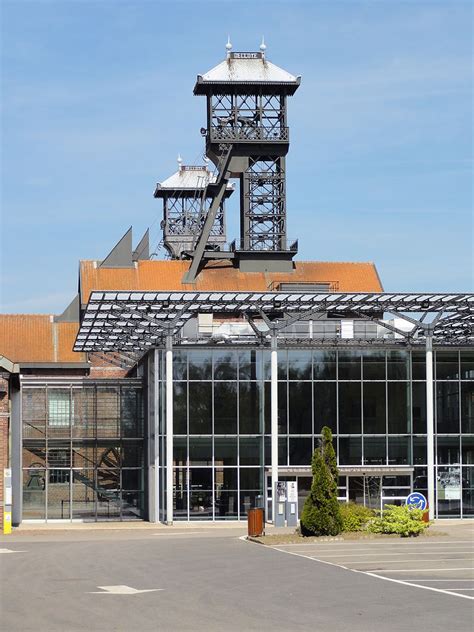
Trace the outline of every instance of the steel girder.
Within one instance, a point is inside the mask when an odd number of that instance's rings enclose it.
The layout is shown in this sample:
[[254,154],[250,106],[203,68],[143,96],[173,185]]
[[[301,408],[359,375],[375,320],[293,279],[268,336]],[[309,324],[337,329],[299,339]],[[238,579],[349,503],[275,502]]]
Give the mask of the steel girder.
[[[357,317],[364,320],[370,320],[400,336],[399,340],[378,340],[355,339],[347,343],[333,338],[310,340],[303,338],[305,344],[357,344],[380,345],[394,344],[423,345],[426,333],[431,334],[436,345],[474,345],[474,294],[402,293],[336,293],[228,292],[117,292],[92,292],[74,346],[76,351],[135,351],[143,353],[149,348],[162,345],[167,334],[176,336],[187,321],[201,313],[230,314],[266,320],[270,331],[284,338],[284,328],[300,320],[325,317],[328,312],[333,316],[341,315],[341,319]],[[381,319],[382,313],[387,313],[414,325],[412,331],[406,331]]]

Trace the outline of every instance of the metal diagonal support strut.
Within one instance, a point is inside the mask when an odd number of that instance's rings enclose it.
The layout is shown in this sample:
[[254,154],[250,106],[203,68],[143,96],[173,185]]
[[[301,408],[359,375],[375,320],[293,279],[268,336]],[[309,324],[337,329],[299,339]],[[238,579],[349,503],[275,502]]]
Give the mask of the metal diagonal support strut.
[[225,193],[229,177],[228,170],[232,152],[233,145],[228,145],[222,161],[222,166],[218,174],[216,182],[208,185],[206,190],[215,190],[213,199],[194,249],[193,258],[189,268],[182,280],[183,283],[194,283],[201,263],[203,258],[204,251],[209,239],[216,217],[219,208]]

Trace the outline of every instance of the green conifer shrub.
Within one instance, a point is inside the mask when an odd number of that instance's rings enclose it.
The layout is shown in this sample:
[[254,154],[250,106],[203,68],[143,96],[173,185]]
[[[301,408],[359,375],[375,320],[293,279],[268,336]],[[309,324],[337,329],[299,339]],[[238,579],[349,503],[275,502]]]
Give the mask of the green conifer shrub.
[[340,505],[337,499],[338,470],[335,452],[332,443],[332,434],[330,429],[326,426],[322,428],[320,444],[314,451],[312,459],[312,469],[313,479],[310,492],[305,502],[302,513],[300,523],[302,536],[337,535],[342,531],[342,520],[340,512]]

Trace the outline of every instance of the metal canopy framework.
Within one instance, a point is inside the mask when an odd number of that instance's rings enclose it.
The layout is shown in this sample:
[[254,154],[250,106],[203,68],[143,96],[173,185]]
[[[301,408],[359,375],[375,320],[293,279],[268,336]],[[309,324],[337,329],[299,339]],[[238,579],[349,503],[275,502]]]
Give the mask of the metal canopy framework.
[[[304,344],[401,345],[425,346],[428,337],[436,346],[474,346],[474,294],[394,293],[320,293],[246,292],[154,292],[94,291],[90,296],[75,343],[74,350],[83,352],[122,353],[137,359],[150,348],[164,345],[167,337],[173,337],[176,343],[189,341],[178,336],[184,324],[199,314],[225,314],[247,319],[254,333],[254,343],[270,344],[271,339],[285,339],[285,330],[294,323],[310,319],[360,319],[373,322],[398,336],[389,338],[379,337],[373,340],[355,336],[350,341],[332,337],[323,340],[304,338]],[[403,319],[409,325],[402,328],[398,324],[397,318]],[[384,314],[395,320],[388,322],[382,319]],[[229,342],[241,343],[238,336]],[[260,321],[257,328],[255,320]]]

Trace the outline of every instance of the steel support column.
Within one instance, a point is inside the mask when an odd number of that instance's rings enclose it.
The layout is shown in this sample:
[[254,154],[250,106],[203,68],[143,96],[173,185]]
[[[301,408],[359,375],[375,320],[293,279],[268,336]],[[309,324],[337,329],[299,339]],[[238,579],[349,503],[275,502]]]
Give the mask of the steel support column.
[[435,473],[434,456],[435,452],[434,439],[434,398],[433,375],[433,361],[432,336],[432,332],[426,332],[426,406],[427,428],[427,478],[429,513],[429,520],[434,519],[435,513]]
[[173,521],[173,362],[172,339],[172,335],[167,335],[166,340],[166,393],[165,397],[166,417],[166,521],[168,525],[172,525]]
[[272,495],[272,521],[275,522],[275,511],[276,509],[275,494],[276,483],[278,479],[278,369],[277,346],[277,337],[273,334],[271,342],[271,473]]

